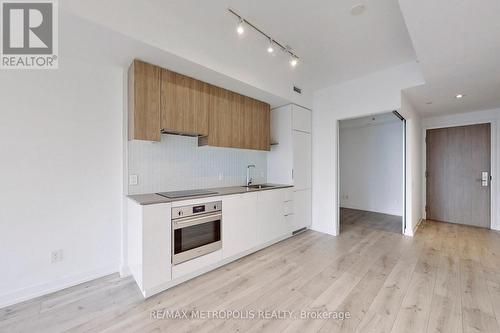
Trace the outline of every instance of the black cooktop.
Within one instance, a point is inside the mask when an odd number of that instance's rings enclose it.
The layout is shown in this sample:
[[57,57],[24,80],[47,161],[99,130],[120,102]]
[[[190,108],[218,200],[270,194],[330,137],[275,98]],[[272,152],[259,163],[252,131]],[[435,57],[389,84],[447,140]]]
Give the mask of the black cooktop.
[[217,194],[219,193],[217,192],[216,192],[208,190],[185,190],[181,191],[175,191],[167,192],[155,193],[157,194],[164,197],[172,199],[177,198],[208,195]]

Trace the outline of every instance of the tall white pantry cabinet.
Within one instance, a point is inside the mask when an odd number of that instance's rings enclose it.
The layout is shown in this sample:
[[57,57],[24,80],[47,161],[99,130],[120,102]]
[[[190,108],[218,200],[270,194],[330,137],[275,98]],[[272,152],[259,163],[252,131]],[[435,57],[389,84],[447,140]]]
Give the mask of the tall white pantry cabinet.
[[294,184],[293,211],[293,230],[299,230],[306,227],[310,227],[312,219],[312,204],[311,200],[312,174],[311,119],[312,115],[310,110],[293,104],[289,104],[272,110],[271,115],[271,150],[268,156],[268,182],[272,183],[287,184]]

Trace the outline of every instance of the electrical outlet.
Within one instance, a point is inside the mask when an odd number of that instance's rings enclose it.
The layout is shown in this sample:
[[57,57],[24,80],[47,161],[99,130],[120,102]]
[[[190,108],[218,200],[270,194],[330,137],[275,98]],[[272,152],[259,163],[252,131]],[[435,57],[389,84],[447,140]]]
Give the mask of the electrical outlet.
[[51,263],[55,263],[63,261],[63,251],[62,249],[58,249],[51,252]]
[[133,175],[129,175],[129,185],[138,185],[138,175],[132,174]]

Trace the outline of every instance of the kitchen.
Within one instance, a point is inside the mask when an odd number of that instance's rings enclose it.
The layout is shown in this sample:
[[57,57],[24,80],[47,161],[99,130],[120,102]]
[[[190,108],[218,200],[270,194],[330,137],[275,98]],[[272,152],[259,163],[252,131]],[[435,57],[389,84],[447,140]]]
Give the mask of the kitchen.
[[[129,194],[127,204],[127,239],[122,242],[130,270],[145,298],[306,230],[311,224],[311,111],[292,103],[271,111],[269,104],[139,60],[134,60],[129,69],[129,153]],[[151,184],[152,193],[147,193],[148,186],[139,186],[140,182]],[[208,149],[212,149],[206,157],[199,157]],[[226,163],[232,163],[229,170]]]
[[0,195],[0,332],[398,332],[500,332],[500,249],[499,162],[500,85],[498,0],[475,2],[388,0],[373,2],[353,1],[140,0],[0,0],[0,137],[2,188]]

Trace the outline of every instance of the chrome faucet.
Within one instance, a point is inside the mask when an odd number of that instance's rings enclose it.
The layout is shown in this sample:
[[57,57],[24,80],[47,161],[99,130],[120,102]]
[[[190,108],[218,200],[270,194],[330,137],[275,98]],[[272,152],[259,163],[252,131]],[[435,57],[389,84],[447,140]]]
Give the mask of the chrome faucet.
[[253,165],[248,165],[247,167],[246,182],[246,186],[250,186],[253,182],[253,178],[250,175],[250,169],[253,168],[255,169],[255,165],[251,164]]

